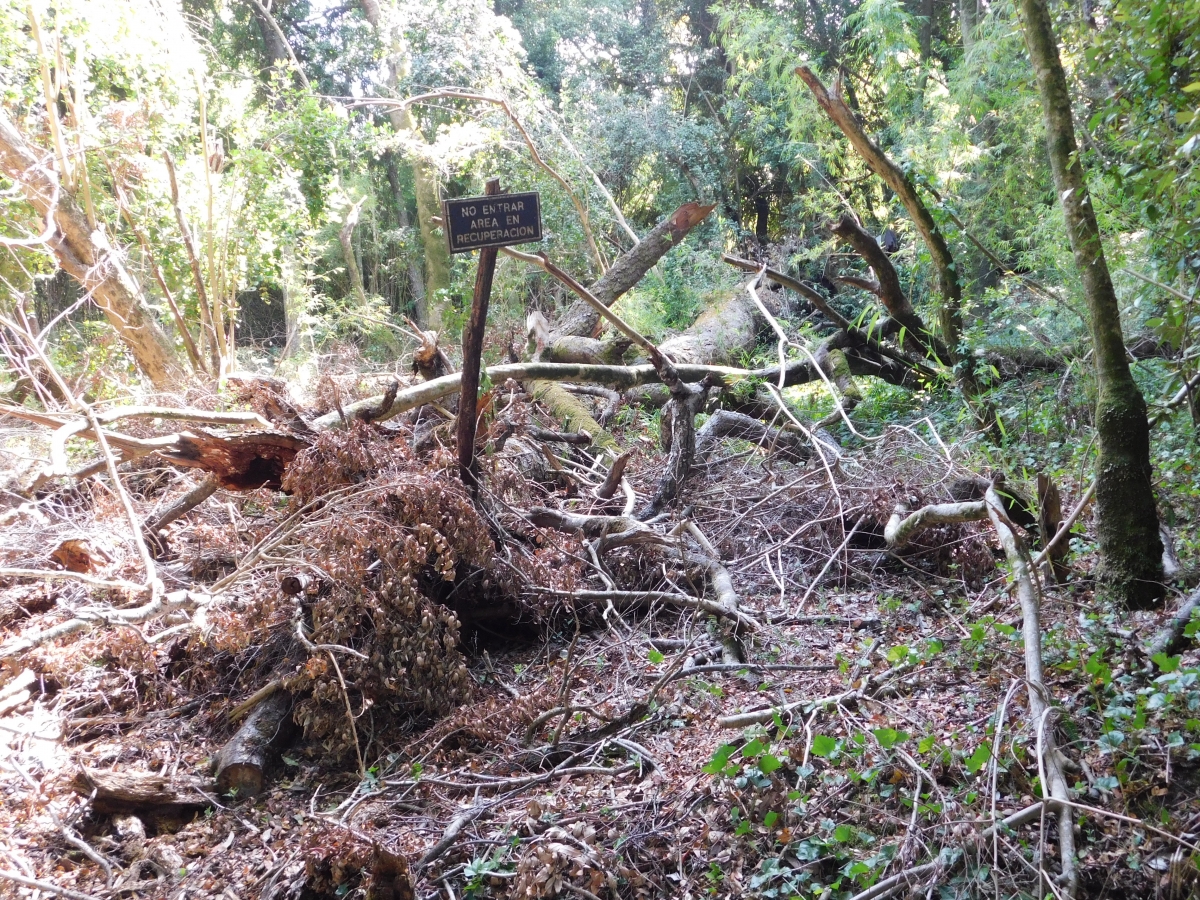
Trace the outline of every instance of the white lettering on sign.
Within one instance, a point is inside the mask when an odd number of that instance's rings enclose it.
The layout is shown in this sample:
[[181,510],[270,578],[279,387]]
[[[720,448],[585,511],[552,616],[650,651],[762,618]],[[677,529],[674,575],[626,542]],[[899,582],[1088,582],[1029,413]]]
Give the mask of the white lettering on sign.
[[536,233],[535,228],[528,226],[501,228],[497,227],[498,223],[494,221],[491,226],[472,223],[472,228],[482,229],[454,235],[456,245],[472,245],[482,242],[491,242],[506,241],[524,237],[533,237]]

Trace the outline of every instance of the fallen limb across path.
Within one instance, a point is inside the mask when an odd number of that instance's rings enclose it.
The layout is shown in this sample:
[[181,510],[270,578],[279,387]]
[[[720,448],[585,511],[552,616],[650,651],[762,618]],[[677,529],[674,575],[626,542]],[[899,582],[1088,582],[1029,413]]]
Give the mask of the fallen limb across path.
[[[645,385],[662,383],[662,379],[653,365],[614,366],[566,363],[531,362],[496,365],[486,369],[487,377],[495,384],[501,384],[507,380],[573,382],[602,385],[624,391]],[[387,419],[422,405],[439,400],[459,391],[459,376],[456,372],[398,391],[390,409],[377,417],[376,421]],[[779,370],[776,366],[753,370],[724,366],[680,364],[674,367],[681,381],[696,383],[709,376],[716,384],[727,386],[745,379],[756,379],[778,382]],[[784,387],[811,382],[819,377],[807,361],[794,361],[789,363],[784,374]],[[343,411],[348,421],[361,409],[377,408],[384,396],[378,395],[346,406]],[[311,426],[318,431],[340,426],[341,418],[336,411],[315,419]]]

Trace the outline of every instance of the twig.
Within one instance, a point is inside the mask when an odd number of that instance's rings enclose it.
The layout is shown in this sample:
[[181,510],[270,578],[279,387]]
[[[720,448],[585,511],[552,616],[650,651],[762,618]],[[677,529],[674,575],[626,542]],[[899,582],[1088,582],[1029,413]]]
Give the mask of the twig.
[[148,591],[146,585],[119,579],[115,580],[108,580],[96,578],[85,574],[68,571],[40,570],[17,568],[0,568],[0,578],[34,578],[46,580],[60,580],[77,581],[98,588],[125,590],[140,593]]
[[283,685],[281,679],[274,679],[231,710],[227,716],[229,723],[234,723],[244,716],[260,702],[278,691]]
[[[952,869],[965,857],[961,853],[955,861],[946,860],[941,856],[932,862],[910,868],[898,874],[880,881],[851,898],[851,900],[880,900],[916,883],[929,875],[948,872]],[[1041,815],[1044,804],[1040,802],[1012,814],[983,831],[979,836],[984,840],[990,839],[992,835],[1007,829],[1014,829],[1032,822]]]
[[97,900],[96,896],[57,886],[51,883],[30,878],[5,870],[0,870],[0,878],[20,885],[51,893],[69,900]]
[[837,694],[810,701],[804,700],[760,710],[718,717],[717,724],[719,728],[734,729],[769,722],[777,716],[789,715],[796,710],[803,708],[805,715],[821,708],[867,697],[869,689],[881,689],[888,683],[913,668],[914,663],[904,663],[883,672],[879,676],[867,675],[859,687]]
[[445,829],[442,836],[415,864],[414,869],[421,870],[427,867],[449,849],[455,842],[465,827],[493,807],[495,803],[474,805],[461,813],[453,819]]

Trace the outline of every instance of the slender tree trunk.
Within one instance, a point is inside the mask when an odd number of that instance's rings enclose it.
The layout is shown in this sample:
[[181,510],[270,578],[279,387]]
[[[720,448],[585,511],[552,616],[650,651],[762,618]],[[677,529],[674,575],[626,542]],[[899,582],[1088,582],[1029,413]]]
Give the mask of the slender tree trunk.
[[365,308],[368,300],[360,269],[354,249],[352,239],[353,231],[357,223],[365,197],[353,205],[347,214],[343,225],[339,232],[339,241],[341,245],[349,279],[352,291],[360,307]]
[[959,0],[959,16],[964,55],[969,55],[974,45],[978,14],[977,9],[977,0]]
[[0,111],[0,170],[20,186],[27,201],[43,216],[51,213],[56,229],[47,242],[60,265],[88,291],[130,350],[140,368],[157,390],[171,390],[184,380],[184,372],[178,352],[160,325],[140,286],[124,266],[122,254],[107,246],[89,226],[85,214],[64,188],[54,205],[55,187],[53,177],[38,160],[42,154],[35,153],[4,113]]
[[[448,290],[450,282],[449,247],[432,221],[433,217],[441,215],[440,184],[436,170],[427,157],[428,146],[409,109],[391,109],[388,114],[393,128],[402,135],[406,144],[414,181],[419,229],[425,254],[424,296],[417,299],[416,318],[421,325],[438,330],[441,326],[440,292]],[[405,60],[393,49],[389,51],[387,85],[393,92],[398,88],[406,66]],[[361,0],[361,6],[368,21],[382,37],[383,18],[379,0]]]
[[1138,608],[1156,604],[1163,597],[1162,547],[1151,480],[1147,407],[1128,367],[1117,299],[1102,247],[1100,234],[1077,150],[1069,93],[1046,0],[1021,0],[1025,36],[1041,96],[1051,164],[1077,268],[1080,275],[1088,307],[1098,386],[1096,417],[1098,455],[1096,485],[1101,585],[1107,592]]
[[[919,12],[918,35],[919,48],[922,61],[928,62],[932,54],[932,44],[934,5],[933,0],[919,0],[918,7]],[[975,0],[961,0],[961,2],[974,4]]]

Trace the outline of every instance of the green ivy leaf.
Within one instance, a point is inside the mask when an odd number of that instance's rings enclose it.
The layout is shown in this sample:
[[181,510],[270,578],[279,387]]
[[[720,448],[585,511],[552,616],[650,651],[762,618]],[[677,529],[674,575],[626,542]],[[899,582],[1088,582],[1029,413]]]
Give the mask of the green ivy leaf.
[[814,736],[812,746],[812,751],[815,755],[827,758],[831,757],[837,750],[837,742],[834,738],[819,734]]
[[737,750],[737,746],[733,744],[725,744],[718,749],[708,764],[701,769],[703,773],[711,775],[716,775],[722,772],[725,768],[732,754]]
[[975,774],[986,765],[991,758],[991,749],[989,744],[985,742],[979,746],[971,756],[965,760],[965,764],[968,770],[971,774]]
[[876,729],[872,732],[882,748],[886,750],[892,748],[902,741],[907,740],[910,736],[908,733],[889,728]]
[[764,754],[758,761],[759,768],[765,774],[769,774],[779,769],[782,764],[778,758],[771,754]]
[[1173,673],[1179,669],[1181,660],[1180,656],[1170,656],[1162,652],[1154,654],[1151,658],[1161,671],[1166,674]]
[[648,658],[651,663],[655,665],[661,664],[664,661],[665,657],[662,652],[652,648],[648,653]]

